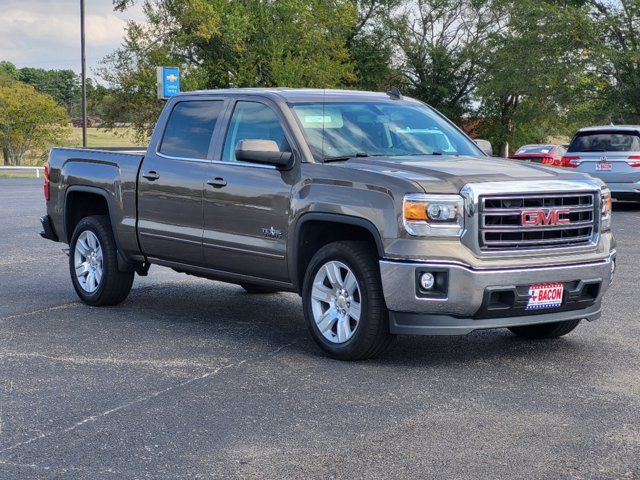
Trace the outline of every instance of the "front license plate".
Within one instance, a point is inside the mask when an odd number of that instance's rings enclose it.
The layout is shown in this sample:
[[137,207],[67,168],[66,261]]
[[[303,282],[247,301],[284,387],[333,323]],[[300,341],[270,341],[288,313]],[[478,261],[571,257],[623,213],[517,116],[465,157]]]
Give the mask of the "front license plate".
[[605,162],[601,162],[596,164],[596,169],[599,171],[608,171],[612,170],[612,164],[610,163]]
[[529,301],[526,308],[527,310],[538,309],[552,308],[561,306],[563,297],[563,289],[564,287],[562,283],[546,283],[531,285],[529,289]]

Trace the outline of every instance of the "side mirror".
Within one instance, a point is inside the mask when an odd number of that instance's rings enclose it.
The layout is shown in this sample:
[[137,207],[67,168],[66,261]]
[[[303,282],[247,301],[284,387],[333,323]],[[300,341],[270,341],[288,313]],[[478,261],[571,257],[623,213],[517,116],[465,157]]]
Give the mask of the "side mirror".
[[236,160],[273,165],[282,168],[286,168],[290,166],[293,156],[291,152],[281,152],[278,145],[274,140],[249,139],[239,141],[235,151]]
[[493,148],[490,142],[486,140],[480,139],[473,140],[479,148],[487,155],[489,156],[493,156]]

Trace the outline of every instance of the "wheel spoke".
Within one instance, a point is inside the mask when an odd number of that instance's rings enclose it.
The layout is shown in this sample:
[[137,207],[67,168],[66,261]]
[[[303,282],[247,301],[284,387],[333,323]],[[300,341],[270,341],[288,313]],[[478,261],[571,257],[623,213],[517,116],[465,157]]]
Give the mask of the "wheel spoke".
[[89,248],[89,247],[86,242],[83,238],[79,238],[77,242],[76,243],[76,248],[80,253],[82,256],[86,256],[88,252]]
[[361,312],[361,304],[358,302],[352,301],[350,304],[348,311],[349,312],[349,316],[355,320],[358,321],[360,320]]
[[96,284],[96,288],[98,286],[101,280],[102,274],[102,272],[101,268],[97,268],[94,272],[94,276]]
[[331,329],[333,325],[337,319],[337,313],[334,308],[329,308],[322,316],[317,322],[318,329],[324,334],[326,332]]
[[86,279],[86,283],[87,289],[90,293],[91,292],[94,290],[94,277],[95,279],[94,273],[92,270],[88,275]]
[[344,288],[351,296],[354,293],[357,287],[357,282],[354,274],[349,270],[345,278],[344,283]]
[[75,270],[76,268],[76,274],[78,277],[83,276],[88,272],[89,266],[88,262],[86,261],[79,264],[81,265],[76,265]]
[[324,285],[320,283],[321,284],[315,283],[312,289],[312,298],[321,302],[330,303],[333,291]]
[[98,246],[98,244],[97,239],[93,233],[89,232],[87,234],[87,241],[92,250],[96,250]]
[[351,337],[351,330],[349,321],[347,316],[339,319],[337,325],[337,332],[338,342],[343,343]]
[[329,281],[334,288],[342,287],[342,280],[340,270],[338,265],[334,262],[329,262],[331,263],[326,264],[324,268],[327,277]]

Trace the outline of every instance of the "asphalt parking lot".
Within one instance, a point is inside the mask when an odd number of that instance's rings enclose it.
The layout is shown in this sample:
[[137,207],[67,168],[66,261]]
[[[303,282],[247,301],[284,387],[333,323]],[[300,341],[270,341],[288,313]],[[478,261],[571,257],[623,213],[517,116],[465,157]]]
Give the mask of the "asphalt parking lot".
[[38,216],[44,209],[40,180],[0,179],[0,479],[50,478],[375,478],[638,478],[640,474],[640,207],[616,205],[613,222],[619,244],[618,276],[605,301],[603,318],[555,341],[521,341],[506,331],[489,331],[462,337],[400,337],[383,357],[366,362],[344,363],[325,358],[310,340],[302,323],[300,299],[291,293],[251,297],[236,286],[201,280],[153,266],[147,278],[138,278],[127,302],[115,308],[91,308],[79,303],[71,285],[62,246],[39,238]]

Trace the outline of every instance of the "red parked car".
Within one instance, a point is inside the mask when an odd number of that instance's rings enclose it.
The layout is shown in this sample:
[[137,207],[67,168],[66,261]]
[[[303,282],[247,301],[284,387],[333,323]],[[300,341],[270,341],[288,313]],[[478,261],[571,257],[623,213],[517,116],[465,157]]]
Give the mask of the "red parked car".
[[554,166],[562,166],[562,157],[566,154],[566,150],[562,145],[536,144],[532,145],[526,145],[521,147],[512,155],[508,158],[522,160]]

